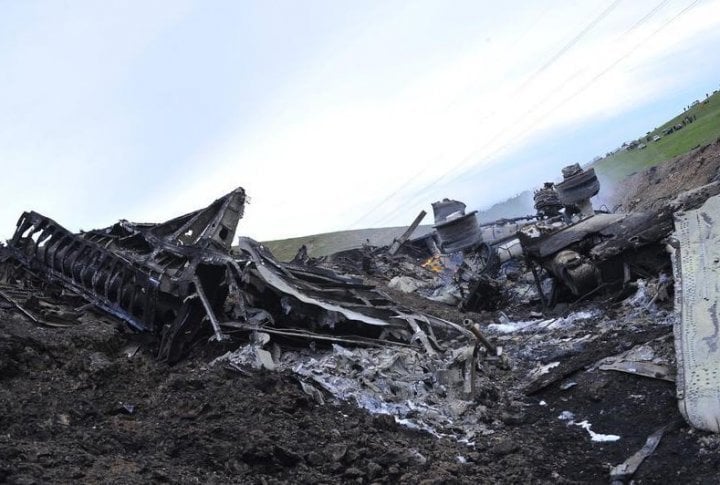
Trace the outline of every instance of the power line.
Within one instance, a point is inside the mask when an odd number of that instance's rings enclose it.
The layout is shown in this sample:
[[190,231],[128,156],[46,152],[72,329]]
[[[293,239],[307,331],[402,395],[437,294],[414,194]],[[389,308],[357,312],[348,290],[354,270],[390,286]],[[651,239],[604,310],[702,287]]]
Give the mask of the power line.
[[[504,132],[510,127],[535,112],[549,101],[551,97],[545,97],[517,118],[505,125],[499,130],[495,134],[491,139],[496,140],[497,136]],[[618,39],[625,37],[631,32],[647,21],[670,0],[663,0],[632,26],[621,34]],[[556,86],[553,90],[555,92],[561,91],[563,87],[580,74],[585,69],[578,69],[570,76],[565,78],[560,85]],[[486,160],[497,153],[506,148],[513,142],[512,138],[491,152],[484,155],[482,160]],[[470,159],[483,148],[488,148],[486,145],[475,150],[463,160]],[[609,9],[615,7],[617,2],[600,14],[604,18]],[[457,176],[446,183],[451,183],[457,181],[462,174],[458,174]],[[554,112],[558,107],[554,107],[549,113]],[[463,164],[455,166],[458,168]],[[455,171],[454,167],[451,171]],[[589,30],[586,27],[585,31]]]
[[[664,23],[649,35],[619,57],[572,94],[566,97],[548,111],[530,121],[525,123],[525,127],[534,125],[536,121],[553,113],[558,109],[590,87],[594,83],[628,57],[658,33],[669,25],[696,5],[701,0],[695,0],[674,16]],[[623,36],[627,35],[633,30],[641,25],[655,14],[668,1],[666,0],[661,3],[624,33]],[[497,149],[492,154],[496,153],[510,145],[513,142],[510,140]],[[516,119],[515,122],[519,121],[527,115],[532,113],[535,109],[531,109]],[[463,174],[460,174],[447,183],[451,183],[457,180]],[[539,104],[544,104],[546,100]],[[489,155],[485,157],[489,159]]]
[[543,65],[516,90],[516,94],[521,91],[541,74],[554,64],[554,63],[573,47],[593,28],[601,21],[605,18],[617,7],[621,0],[616,0],[597,16],[584,28]]
[[[582,87],[571,95],[565,98],[542,116],[546,116],[553,113],[563,105],[578,95],[634,52],[647,41],[697,4],[701,0],[696,0],[666,22],[647,37],[613,62]],[[645,23],[667,4],[669,0],[663,0],[622,34],[619,38],[624,37],[634,30]],[[422,197],[424,192],[456,169],[472,156],[472,155],[464,158],[462,162],[444,173],[439,179],[421,188],[411,200],[413,202]],[[508,147],[514,140],[509,140],[491,152],[486,154],[483,158],[483,160]],[[519,117],[519,119],[531,114],[549,100],[545,99]],[[600,14],[603,18],[609,13],[608,10],[615,6],[616,2]],[[446,183],[451,183],[459,179],[464,174],[459,174],[455,177]],[[376,221],[379,223],[391,217],[391,213]],[[532,125],[540,117],[536,117],[530,124]],[[568,77],[563,82],[562,86],[568,83]],[[575,71],[577,72],[571,77],[575,77],[580,71]],[[512,124],[519,120],[515,119]],[[560,56],[553,56],[557,59]],[[472,152],[477,153],[478,149]],[[586,28],[582,31],[590,30]],[[505,128],[499,132],[503,132]]]
[[[421,170],[417,171],[404,183],[363,214],[350,225],[349,228],[355,228],[365,219],[369,216],[372,216],[375,211],[381,207],[387,202],[400,193],[413,182],[419,178],[422,174],[426,172],[432,164],[432,162],[429,164],[424,166]],[[546,7],[538,16],[529,28],[525,29],[522,35],[516,38],[511,47],[512,50],[519,44],[521,39],[525,37],[529,31],[533,29],[545,16],[551,9],[551,7]],[[458,102],[460,97],[458,94],[454,99],[445,106],[446,109]],[[617,0],[616,3],[621,0]]]
[[[536,71],[517,88],[512,96],[516,96],[520,92],[538,77],[543,72],[551,66],[567,52],[571,49],[590,31],[600,22],[608,16],[619,4],[623,0],[616,0],[612,3],[596,16],[568,42]],[[438,183],[472,159],[473,155],[479,150],[474,150],[472,153],[465,157],[458,163],[453,165],[436,180],[421,188],[420,192],[427,190],[429,187]],[[368,217],[375,210],[393,197],[409,184],[407,181],[402,187],[393,191],[390,195],[385,198],[381,204],[377,205],[372,209],[363,214],[356,223]],[[491,138],[495,138],[508,128],[504,128],[496,132]],[[415,180],[418,176],[417,172],[411,180]],[[380,222],[376,219],[376,223]]]

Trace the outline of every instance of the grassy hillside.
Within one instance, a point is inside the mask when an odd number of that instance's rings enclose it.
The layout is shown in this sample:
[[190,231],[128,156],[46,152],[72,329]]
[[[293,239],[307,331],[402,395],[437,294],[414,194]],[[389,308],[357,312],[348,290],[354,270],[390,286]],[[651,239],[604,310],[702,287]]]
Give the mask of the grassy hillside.
[[[674,157],[685,153],[695,147],[704,145],[714,141],[720,137],[720,92],[709,97],[706,103],[702,103],[679,115],[654,130],[647,135],[638,139],[641,143],[645,143],[647,147],[643,149],[621,150],[593,164],[598,174],[603,176],[612,181],[620,181],[628,175],[640,171]],[[676,132],[663,136],[663,131],[672,126],[680,124],[686,116],[695,116],[696,120]],[[647,141],[648,137],[652,139],[656,134],[663,137],[657,141]]]
[[[275,257],[283,261],[289,261],[294,257],[297,251],[304,243],[307,247],[309,255],[315,257],[323,256],[344,250],[359,247],[369,239],[371,245],[380,246],[389,245],[406,230],[407,226],[399,227],[342,231],[280,240],[263,242],[263,244],[271,250]],[[412,237],[424,234],[432,230],[430,225],[422,225],[417,228]]]

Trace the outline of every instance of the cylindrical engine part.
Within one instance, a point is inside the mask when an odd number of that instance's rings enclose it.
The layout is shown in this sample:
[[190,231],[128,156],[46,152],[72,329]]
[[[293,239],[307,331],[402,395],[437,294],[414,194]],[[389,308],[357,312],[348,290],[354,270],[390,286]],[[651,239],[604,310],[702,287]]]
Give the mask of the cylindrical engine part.
[[522,246],[519,239],[516,238],[505,242],[494,247],[494,249],[498,257],[498,262],[503,263],[514,258],[520,258],[523,254],[522,250]]
[[579,163],[574,163],[576,164],[569,165],[563,168],[562,170],[563,178],[567,179],[575,175],[580,172],[582,172],[582,168],[581,168]]
[[[560,202],[565,205],[575,205],[583,201],[588,200],[599,192],[600,186],[593,167],[585,171],[581,170],[573,175],[565,178],[562,182],[555,185],[555,189],[558,195]],[[562,170],[565,174],[565,169]]]
[[562,209],[563,205],[560,200],[552,182],[546,182],[543,188],[539,189],[534,192],[534,206],[538,214],[539,215],[547,217],[553,217],[559,214],[560,209]]
[[442,199],[444,200],[432,203],[435,224],[440,224],[446,222],[449,216],[456,213],[463,215],[465,214],[466,204],[459,201],[447,199]]
[[434,226],[440,239],[440,247],[443,253],[450,253],[472,248],[481,242],[482,238],[480,229],[476,215],[477,210],[467,214],[447,221]]
[[562,250],[553,259],[550,268],[553,274],[563,282],[571,291],[576,296],[583,296],[598,286],[600,282],[600,274],[596,266],[583,258],[577,252],[570,250]]

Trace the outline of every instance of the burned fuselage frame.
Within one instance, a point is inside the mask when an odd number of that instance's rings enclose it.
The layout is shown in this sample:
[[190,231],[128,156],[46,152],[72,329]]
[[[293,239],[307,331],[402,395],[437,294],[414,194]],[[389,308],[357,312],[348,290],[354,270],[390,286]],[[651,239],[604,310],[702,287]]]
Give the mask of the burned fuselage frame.
[[[416,314],[399,307],[380,293],[356,281],[318,270],[312,271],[277,262],[259,243],[243,237],[239,247],[231,248],[238,222],[243,214],[246,192],[238,188],[205,208],[160,224],[138,224],[122,221],[108,228],[75,234],[37,212],[26,212],[19,219],[15,233],[7,245],[11,255],[31,271],[57,281],[102,309],[125,321],[136,330],[153,332],[161,336],[159,357],[170,362],[180,360],[208,321],[216,339],[224,339],[223,327],[252,331],[258,329],[295,338],[322,338],[315,331],[352,334],[357,343],[367,343],[373,340],[421,341],[429,351],[439,347],[432,328],[467,334],[463,329],[449,322]],[[295,329],[278,329],[276,323],[296,325]]]
[[204,317],[201,295],[211,302],[223,300],[228,288],[223,283],[227,271],[235,269],[228,252],[236,226],[243,213],[245,194],[242,189],[237,189],[204,209],[190,213],[161,224],[134,224],[124,220],[106,229],[73,234],[53,220],[35,212],[26,212],[19,219],[15,233],[7,244],[17,259],[31,269],[56,280],[101,308],[125,321],[136,330],[163,333],[160,356],[174,362],[184,351],[184,345],[194,338],[198,326],[188,326],[188,322]]
[[599,213],[583,219],[579,222],[558,228],[552,227],[552,218],[525,228],[518,233],[526,260],[533,268],[542,267],[564,285],[577,298],[594,292],[601,287],[616,287],[634,279],[654,277],[661,273],[670,274],[670,259],[667,252],[666,239],[673,230],[673,216],[675,212],[696,208],[708,198],[720,192],[720,183],[713,183],[681,194],[675,199],[654,210],[624,214]]

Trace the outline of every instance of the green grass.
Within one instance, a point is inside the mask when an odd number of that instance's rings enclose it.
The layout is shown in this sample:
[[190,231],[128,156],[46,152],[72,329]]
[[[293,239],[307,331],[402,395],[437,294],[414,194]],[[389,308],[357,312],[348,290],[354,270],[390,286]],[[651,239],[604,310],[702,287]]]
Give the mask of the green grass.
[[693,148],[713,142],[720,137],[720,92],[708,97],[708,104],[702,103],[679,115],[651,132],[649,136],[662,135],[663,130],[677,124],[681,124],[686,115],[696,115],[696,120],[678,131],[662,137],[659,141],[646,142],[646,136],[640,137],[639,141],[647,145],[646,149],[623,150],[602,159],[592,165],[598,174],[612,181],[620,181],[632,173],[640,171],[687,152]]
[[[287,239],[262,242],[265,246],[269,248],[275,257],[282,261],[288,261],[292,259],[303,244],[307,245],[309,255],[313,257],[325,256],[336,252],[359,247],[368,240],[372,246],[380,246],[389,245],[408,228],[400,227],[341,231]],[[431,231],[431,225],[421,225],[415,231],[411,237],[415,237]]]

